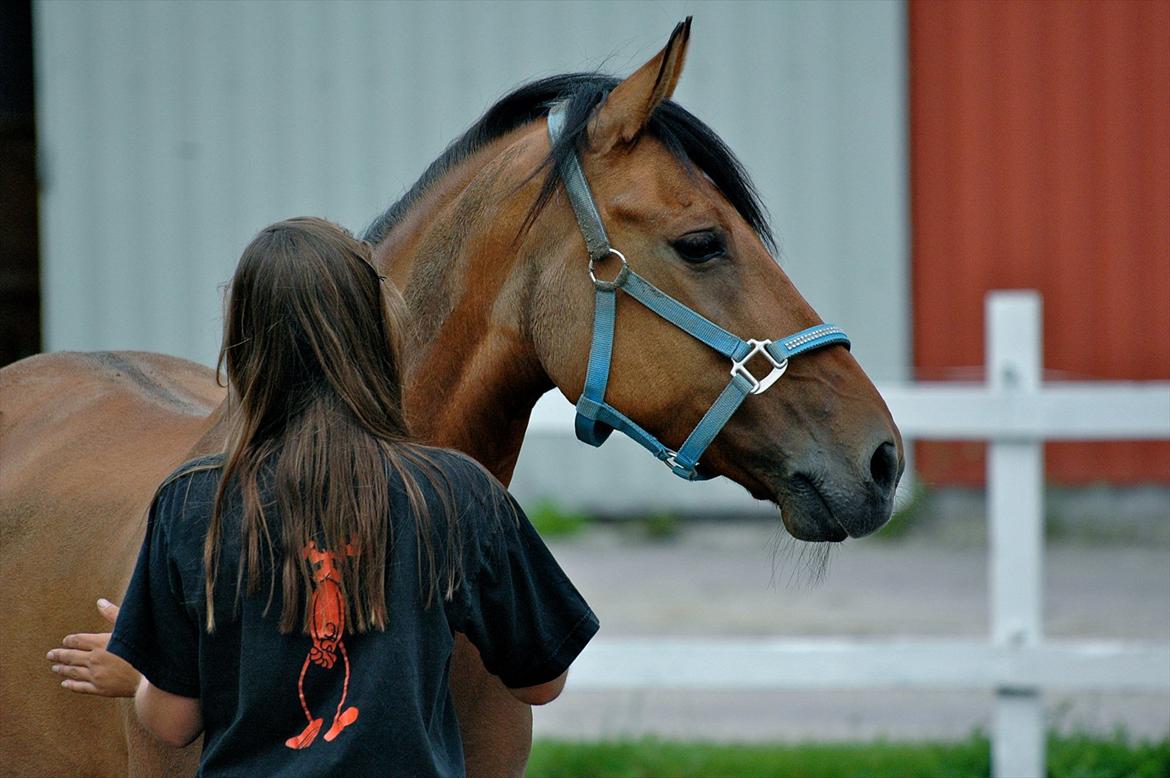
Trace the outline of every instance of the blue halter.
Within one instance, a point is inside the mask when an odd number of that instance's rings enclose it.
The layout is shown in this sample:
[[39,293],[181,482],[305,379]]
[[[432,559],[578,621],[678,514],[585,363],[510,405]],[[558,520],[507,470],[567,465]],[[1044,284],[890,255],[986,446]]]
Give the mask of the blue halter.
[[[706,480],[712,475],[698,473],[699,458],[749,394],[762,394],[785,373],[790,357],[833,344],[849,345],[849,339],[839,327],[823,324],[804,329],[782,340],[742,340],[665,294],[629,268],[626,257],[610,244],[578,156],[576,152],[566,159],[559,172],[589,252],[589,276],[596,290],[593,336],[584,388],[576,406],[575,428],[578,439],[593,446],[600,446],[615,429],[624,433],[665,463],[673,473],[687,480]],[[621,290],[664,319],[731,360],[730,381],[678,450],[671,450],[648,431],[604,401],[611,364],[616,312],[616,293]],[[564,103],[554,106],[548,117],[548,132],[553,146],[564,129]],[[599,280],[594,273],[595,263],[613,255],[622,265],[612,281]],[[755,378],[745,365],[759,354],[771,363],[771,372],[762,379]]]

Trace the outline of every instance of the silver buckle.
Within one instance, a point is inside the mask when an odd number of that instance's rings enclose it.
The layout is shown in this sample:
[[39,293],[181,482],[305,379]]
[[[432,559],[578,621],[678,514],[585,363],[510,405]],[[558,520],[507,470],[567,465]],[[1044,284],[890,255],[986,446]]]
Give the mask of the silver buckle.
[[606,290],[612,290],[621,286],[625,281],[629,273],[628,263],[626,258],[621,252],[614,248],[610,247],[607,253],[617,256],[621,263],[621,267],[612,281],[606,281],[596,278],[594,270],[595,260],[590,257],[588,268],[589,276],[594,285],[599,289]]
[[[788,360],[777,361],[766,348],[773,341],[748,339],[747,341],[752,347],[751,351],[741,360],[732,360],[732,367],[730,373],[733,377],[739,375],[748,381],[752,386],[749,394],[760,394],[772,386],[786,371],[788,364]],[[772,365],[772,371],[762,379],[756,379],[746,367],[746,363],[759,354],[763,354]]]
[[[681,465],[677,461],[678,452],[667,448],[667,457],[663,460],[672,470],[677,469],[681,469]],[[699,463],[697,461],[694,466],[689,471],[694,472],[697,468]]]

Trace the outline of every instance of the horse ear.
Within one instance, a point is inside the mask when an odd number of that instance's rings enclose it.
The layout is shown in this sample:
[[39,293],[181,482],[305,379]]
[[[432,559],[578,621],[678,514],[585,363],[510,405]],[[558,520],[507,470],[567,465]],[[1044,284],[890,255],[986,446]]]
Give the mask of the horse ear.
[[676,26],[666,45],[662,50],[616,87],[608,96],[590,122],[589,133],[592,149],[595,153],[604,154],[618,144],[629,144],[636,139],[656,107],[671,96],[682,71],[690,35],[691,16]]

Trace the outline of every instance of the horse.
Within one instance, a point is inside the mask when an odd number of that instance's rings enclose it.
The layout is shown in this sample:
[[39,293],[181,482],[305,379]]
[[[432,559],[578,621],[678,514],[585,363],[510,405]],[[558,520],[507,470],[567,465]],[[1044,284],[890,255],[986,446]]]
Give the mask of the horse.
[[[901,437],[883,400],[838,336],[787,361],[756,341],[729,357],[683,331],[617,283],[634,276],[717,330],[771,338],[824,326],[778,265],[766,217],[748,176],[717,134],[669,98],[683,70],[691,20],[676,27],[664,48],[624,80],[593,74],[556,75],[521,87],[500,100],[433,162],[407,194],[373,222],[365,236],[374,246],[374,263],[402,292],[411,313],[405,400],[413,430],[426,443],[458,449],[477,459],[506,485],[513,472],[531,410],[539,397],[554,388],[583,409],[595,352],[608,350],[601,402],[661,446],[659,458],[685,477],[727,477],[776,506],[790,535],[807,541],[837,541],[874,532],[888,519],[904,460]],[[44,652],[90,621],[93,597],[125,589],[144,530],[144,511],[158,482],[184,459],[223,447],[224,394],[211,369],[164,355],[125,352],[40,354],[0,370],[0,529],[7,569],[0,588],[8,620],[0,668],[0,750],[8,775],[191,774],[198,761],[198,744],[178,751],[160,745],[138,728],[130,704],[62,692],[45,668]],[[450,680],[471,775],[521,775],[531,745],[531,712],[484,669],[473,647],[458,635]],[[714,397],[726,424],[706,430],[698,461],[680,464],[677,458]],[[568,197],[564,174],[577,165],[598,223],[579,220],[582,197]],[[607,284],[613,293],[609,344],[595,336],[594,320]],[[743,395],[729,413],[720,399],[731,385]],[[550,140],[550,113],[560,111],[558,135]],[[591,431],[613,416],[585,415]],[[596,254],[597,225],[611,243]]]

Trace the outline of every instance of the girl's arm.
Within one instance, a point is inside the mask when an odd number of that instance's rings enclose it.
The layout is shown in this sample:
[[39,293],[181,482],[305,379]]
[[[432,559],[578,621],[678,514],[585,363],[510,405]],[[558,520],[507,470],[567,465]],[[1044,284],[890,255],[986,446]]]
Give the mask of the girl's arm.
[[142,677],[135,695],[135,707],[140,722],[157,737],[165,743],[174,747],[184,747],[194,741],[203,731],[203,722],[199,699],[180,696],[161,690]]
[[551,681],[534,686],[507,689],[511,695],[522,702],[531,705],[545,705],[558,697],[563,689],[567,678],[567,670],[559,676]]

